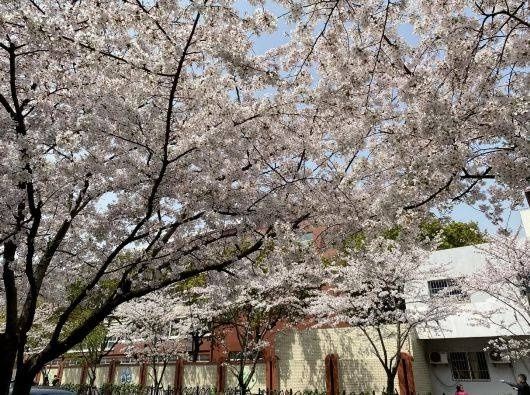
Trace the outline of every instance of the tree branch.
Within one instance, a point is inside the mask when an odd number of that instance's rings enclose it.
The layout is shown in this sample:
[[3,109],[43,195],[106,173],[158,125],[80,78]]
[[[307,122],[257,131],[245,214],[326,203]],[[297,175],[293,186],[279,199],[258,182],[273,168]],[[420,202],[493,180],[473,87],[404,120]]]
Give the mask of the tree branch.
[[439,194],[448,189],[454,179],[455,175],[454,173],[442,187],[441,187],[434,193],[422,201],[418,203],[414,204],[404,207],[404,210],[409,210],[417,208],[431,201],[436,198]]

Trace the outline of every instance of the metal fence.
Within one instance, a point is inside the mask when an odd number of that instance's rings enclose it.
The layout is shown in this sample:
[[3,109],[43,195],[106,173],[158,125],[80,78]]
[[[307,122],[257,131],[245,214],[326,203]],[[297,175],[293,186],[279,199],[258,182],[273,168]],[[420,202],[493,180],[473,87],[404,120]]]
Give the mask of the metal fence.
[[[151,386],[143,386],[131,384],[122,384],[118,385],[108,384],[98,387],[91,387],[87,385],[72,384],[62,385],[60,388],[74,392],[79,395],[219,395],[215,388],[207,387],[188,387],[176,389],[170,387],[168,388],[155,388]],[[223,395],[236,395],[241,394],[241,390],[237,393],[233,390],[226,390]]]
[[[187,387],[176,389],[170,387],[163,389],[129,384],[123,385],[111,385],[107,384],[100,387],[90,387],[86,385],[65,385],[60,388],[72,391],[80,395],[326,395],[326,390],[302,390],[285,389],[277,390],[257,389],[247,390],[246,394],[239,388],[227,388],[221,393],[214,388],[210,387]],[[352,392],[344,390],[340,391],[339,395],[387,395],[386,391],[366,389],[362,391]]]

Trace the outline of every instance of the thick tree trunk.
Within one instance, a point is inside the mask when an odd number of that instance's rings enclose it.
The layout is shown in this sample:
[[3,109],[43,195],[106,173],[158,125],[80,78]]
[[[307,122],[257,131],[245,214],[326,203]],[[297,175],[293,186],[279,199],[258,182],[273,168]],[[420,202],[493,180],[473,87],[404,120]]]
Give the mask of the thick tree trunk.
[[9,394],[9,388],[12,378],[16,359],[17,349],[16,341],[13,339],[8,339],[6,335],[2,334],[0,337],[0,394]]
[[202,336],[196,333],[192,333],[192,360],[193,362],[197,362],[200,349],[200,345],[202,344]]
[[2,274],[5,302],[5,310],[4,314],[5,332],[0,334],[0,394],[8,394],[19,347],[19,338],[17,330],[18,322],[17,290],[14,272],[11,267],[15,259],[17,245],[11,240],[7,240],[3,245],[3,267]]
[[29,395],[35,376],[35,371],[34,367],[32,367],[26,364],[20,364],[18,365],[12,395]]

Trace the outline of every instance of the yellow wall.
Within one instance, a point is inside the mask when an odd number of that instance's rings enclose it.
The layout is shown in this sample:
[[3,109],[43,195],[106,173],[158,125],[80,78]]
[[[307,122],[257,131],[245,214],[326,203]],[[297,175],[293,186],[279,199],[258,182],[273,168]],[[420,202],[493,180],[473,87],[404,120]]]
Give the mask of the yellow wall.
[[[174,386],[175,368],[175,362],[171,362],[167,364],[167,365],[164,371],[161,384],[164,389],[167,389],[169,386],[172,387]],[[154,385],[153,375],[153,371],[152,366],[148,365],[146,368],[146,383],[148,387]],[[160,376],[163,365],[157,365],[157,375]]]
[[216,365],[208,364],[203,365],[184,365],[183,378],[183,383],[184,387],[193,387],[197,386],[202,387],[211,387],[215,388],[216,384],[217,373],[217,369]]
[[109,366],[107,365],[102,365],[104,366],[100,366],[96,367],[96,377],[94,385],[97,387],[99,387],[106,383],[108,379],[109,370]]
[[81,379],[82,370],[82,366],[74,366],[68,367],[68,366],[63,369],[61,380],[61,384],[79,384]]
[[429,364],[427,360],[427,355],[426,350],[422,341],[418,340],[414,333],[410,338],[410,345],[411,353],[414,359],[413,364],[413,371],[416,388],[416,393],[433,393],[430,377]]
[[[255,370],[252,381],[253,385],[251,385],[249,389],[255,391],[259,389],[265,389],[266,387],[265,365],[262,363],[258,363],[255,368]],[[228,365],[226,371],[226,382],[225,386],[227,389],[234,388],[238,387],[237,377],[239,366],[235,365]],[[246,369],[250,370],[250,364]]]
[[[278,334],[276,338],[276,353],[278,357],[279,379],[279,387],[283,389],[290,389],[302,391],[308,389],[325,390],[325,357],[329,354],[338,354],[339,362],[340,389],[349,392],[371,389],[380,390],[386,386],[386,375],[382,366],[371,350],[369,343],[359,330],[352,328],[342,328],[324,329],[319,328],[300,331],[291,330]],[[387,342],[388,349],[392,349],[391,342]]]

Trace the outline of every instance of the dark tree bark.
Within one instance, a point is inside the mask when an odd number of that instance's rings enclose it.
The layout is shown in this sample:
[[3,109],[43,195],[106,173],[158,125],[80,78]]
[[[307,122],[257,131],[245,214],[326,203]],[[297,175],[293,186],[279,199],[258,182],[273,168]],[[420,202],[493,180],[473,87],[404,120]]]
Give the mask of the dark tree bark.
[[36,373],[41,369],[35,369],[35,366],[31,364],[26,361],[25,363],[18,363],[12,395],[29,395]]
[[200,346],[202,345],[203,341],[203,337],[202,333],[198,331],[194,331],[191,336],[192,338],[192,350],[191,354],[193,362],[197,362],[199,353],[200,351]]
[[395,378],[395,374],[394,376],[391,376],[387,377],[386,394],[389,395],[394,395],[395,391],[395,386],[394,382]]
[[12,379],[13,372],[16,359],[16,340],[9,338],[7,334],[0,334],[0,344],[3,344],[0,348],[2,357],[0,359],[0,393],[5,394],[9,393],[9,389],[10,383]]
[[4,333],[0,333],[0,393],[8,393],[13,374],[17,353],[17,347],[19,343],[17,333],[17,292],[15,282],[15,277],[10,265],[14,262],[17,246],[13,241],[9,240],[4,243],[3,260],[3,279],[5,291],[5,297],[6,307],[5,312],[6,320]]

